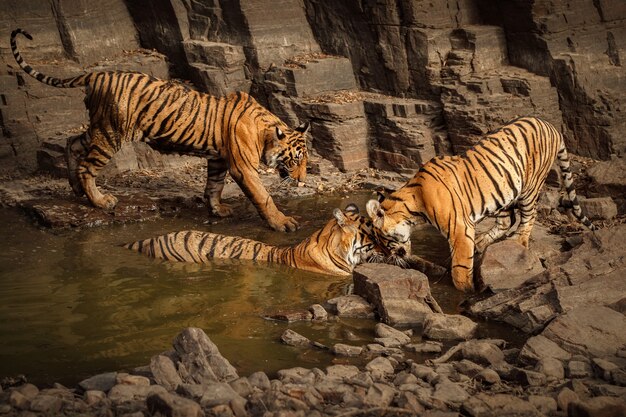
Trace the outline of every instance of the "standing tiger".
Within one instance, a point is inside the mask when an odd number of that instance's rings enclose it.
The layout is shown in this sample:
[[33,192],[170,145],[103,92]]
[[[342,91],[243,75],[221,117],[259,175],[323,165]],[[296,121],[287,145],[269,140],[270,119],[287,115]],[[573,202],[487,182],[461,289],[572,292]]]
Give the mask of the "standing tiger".
[[213,259],[242,259],[267,262],[271,264],[281,264],[300,269],[321,273],[337,275],[349,275],[357,264],[365,261],[382,258],[385,252],[372,239],[372,222],[359,214],[359,209],[353,204],[349,204],[343,212],[336,208],[333,213],[334,217],[323,227],[295,246],[278,247],[242,237],[230,236],[198,231],[185,231],[175,232],[153,238],[137,241],[123,246],[129,249],[134,250],[152,257],[181,262],[205,263]]
[[296,220],[281,213],[262,184],[258,174],[260,160],[270,167],[276,167],[283,180],[304,181],[306,175],[307,153],[305,135],[309,127],[308,122],[291,131],[283,122],[244,92],[233,93],[225,97],[215,97],[193,90],[182,84],[157,79],[145,74],[134,72],[93,72],[66,79],[60,79],[43,75],[24,62],[18,50],[15,38],[19,33],[32,40],[32,36],[19,28],[11,33],[11,48],[16,61],[24,71],[42,83],[59,88],[86,87],[85,103],[89,113],[90,124],[85,134],[67,142],[66,155],[70,183],[77,196],[86,193],[93,206],[111,210],[118,202],[113,195],[101,193],[94,182],[98,174],[125,142],[144,140],[153,148],[165,153],[171,152],[207,158],[207,181],[204,194],[212,214],[224,217],[232,214],[232,208],[220,202],[225,176],[228,171],[248,198],[252,200],[260,215],[274,230],[293,231],[299,226]]
[[[573,187],[567,152],[562,136],[553,125],[537,118],[525,117],[516,120],[489,134],[463,155],[434,158],[421,167],[414,177],[401,188],[382,201],[370,200],[367,204],[367,211],[374,223],[374,233],[396,240],[396,252],[407,254],[411,227],[421,219],[435,226],[448,240],[452,258],[451,275],[456,288],[464,291],[473,290],[473,262],[475,248],[480,252],[493,242],[503,236],[515,223],[515,207],[520,211],[520,224],[512,237],[527,248],[530,234],[536,218],[536,206],[540,190],[556,158],[561,171],[565,188],[572,203],[574,215],[591,230],[595,228],[581,210]],[[496,224],[485,233],[475,236],[475,225],[488,215],[496,215]]]

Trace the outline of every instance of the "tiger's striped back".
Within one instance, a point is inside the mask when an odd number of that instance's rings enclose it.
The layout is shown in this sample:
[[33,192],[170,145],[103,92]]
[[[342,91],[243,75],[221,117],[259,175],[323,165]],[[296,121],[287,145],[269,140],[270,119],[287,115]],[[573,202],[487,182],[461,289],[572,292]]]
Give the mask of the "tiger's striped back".
[[152,257],[179,262],[208,263],[213,259],[231,259],[250,260],[285,265],[300,269],[329,274],[345,275],[350,273],[357,264],[366,261],[377,253],[383,253],[382,249],[378,247],[372,239],[371,221],[360,215],[356,206],[350,205],[343,211],[336,209],[333,218],[323,227],[295,246],[277,247],[253,240],[236,236],[230,236],[198,231],[180,231],[123,245],[127,248]]
[[[456,288],[467,290],[473,288],[473,262],[475,249],[482,251],[491,243],[505,235],[514,224],[516,208],[520,212],[520,223],[513,237],[526,247],[536,218],[536,206],[540,191],[553,164],[556,159],[563,175],[563,181],[574,208],[573,212],[579,220],[590,228],[594,227],[583,214],[578,204],[569,169],[569,162],[562,136],[554,126],[538,118],[527,117],[518,119],[489,134],[474,147],[468,150],[464,155],[434,158],[423,166],[410,181],[381,203],[374,200],[368,202],[368,212],[373,220],[377,234],[393,239],[408,248],[411,226],[422,219],[436,226],[448,239],[452,256],[452,276]],[[496,224],[484,234],[475,236],[475,225],[487,216],[496,216]]]

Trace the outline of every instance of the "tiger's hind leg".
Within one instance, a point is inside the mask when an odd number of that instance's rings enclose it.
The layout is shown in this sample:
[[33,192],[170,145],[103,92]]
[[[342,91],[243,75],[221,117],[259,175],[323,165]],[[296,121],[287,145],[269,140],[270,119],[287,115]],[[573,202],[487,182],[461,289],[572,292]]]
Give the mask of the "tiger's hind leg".
[[228,205],[221,202],[221,196],[224,186],[224,182],[228,167],[225,161],[219,160],[207,159],[207,180],[205,188],[204,196],[208,204],[211,213],[220,217],[225,217],[233,215],[233,209]]
[[82,134],[68,138],[65,150],[65,156],[68,172],[68,179],[71,187],[74,193],[77,197],[81,197],[85,192],[80,181],[78,174],[78,164],[87,154],[90,141],[87,131],[82,133]]
[[537,210],[536,210],[538,198],[538,192],[535,192],[518,200],[518,206],[520,213],[520,223],[512,238],[516,239],[520,244],[527,248],[528,248],[530,235],[536,218]]
[[496,217],[496,223],[492,228],[485,232],[478,235],[475,240],[476,252],[482,253],[489,245],[503,237],[511,228],[515,223],[515,215],[514,208],[501,211]]
[[78,163],[77,174],[81,185],[91,203],[96,207],[109,210],[114,208],[117,203],[117,198],[110,194],[102,194],[96,185],[95,180],[99,172],[110,160],[114,154],[120,147],[120,142],[116,133],[106,129],[90,127],[89,134],[91,141],[86,156]]

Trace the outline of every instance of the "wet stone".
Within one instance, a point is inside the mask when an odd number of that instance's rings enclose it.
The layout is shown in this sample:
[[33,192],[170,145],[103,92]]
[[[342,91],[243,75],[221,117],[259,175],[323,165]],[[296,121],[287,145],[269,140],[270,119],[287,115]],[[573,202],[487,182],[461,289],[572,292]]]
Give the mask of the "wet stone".
[[363,298],[357,295],[347,295],[338,297],[328,300],[329,310],[334,312],[338,317],[373,318],[374,316],[374,308]]
[[383,323],[377,323],[375,327],[375,333],[378,338],[387,339],[397,339],[399,346],[405,345],[411,342],[411,338],[407,334],[388,325]]
[[141,385],[128,385],[120,384],[114,386],[108,393],[108,398],[115,404],[121,404],[127,402],[139,400],[139,401],[143,401],[150,395],[158,393],[167,393],[166,389],[158,385],[145,386]]
[[249,381],[252,386],[264,391],[270,388],[270,382],[269,378],[265,373],[261,371],[257,371],[247,377]]
[[387,375],[390,375],[394,373],[394,368],[389,359],[384,357],[378,357],[370,361],[367,365],[366,363],[365,369],[371,373],[373,377],[376,376],[383,377]]
[[342,356],[347,356],[351,357],[358,356],[363,352],[363,348],[359,346],[355,346],[344,344],[339,343],[332,346],[332,351],[335,355]]
[[309,311],[311,312],[312,316],[312,320],[321,321],[326,321],[328,318],[328,313],[324,307],[319,304],[314,304],[309,307]]
[[493,365],[502,362],[504,359],[504,354],[497,346],[491,343],[479,340],[472,340],[462,344],[461,353],[464,358],[483,365]]
[[282,321],[289,322],[287,323],[302,321],[309,321],[313,319],[313,314],[309,311],[295,310],[297,311],[281,311],[274,313],[268,315],[268,318],[273,320]]
[[420,353],[440,353],[442,350],[443,344],[439,342],[431,341],[413,344],[409,344],[404,347],[407,351],[411,352]]
[[79,382],[79,387],[85,391],[92,390],[97,390],[107,392],[116,384],[116,380],[117,372],[110,372],[96,375]]
[[619,366],[611,361],[600,358],[594,358],[592,361],[592,366],[594,370],[594,374],[600,378],[606,381],[611,382],[612,378],[611,377],[611,372],[615,370],[619,369]]
[[428,339],[443,340],[459,340],[472,338],[477,329],[478,325],[470,319],[461,315],[435,314],[429,314],[425,321],[423,336],[430,338]]
[[311,346],[311,340],[290,329],[286,329],[281,336],[281,341],[286,344],[290,346],[303,347],[307,347]]

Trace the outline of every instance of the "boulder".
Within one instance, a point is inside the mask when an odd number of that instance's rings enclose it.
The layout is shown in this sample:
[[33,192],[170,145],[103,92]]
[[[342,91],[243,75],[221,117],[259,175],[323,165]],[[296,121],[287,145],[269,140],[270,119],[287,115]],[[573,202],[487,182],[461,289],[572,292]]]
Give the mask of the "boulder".
[[372,305],[367,302],[364,298],[358,295],[348,295],[334,298],[327,301],[328,310],[340,317],[352,317],[373,318],[374,314],[374,309]]
[[204,383],[220,381],[229,381],[239,378],[235,369],[228,360],[221,355],[218,348],[200,328],[187,328],[180,333],[174,340],[173,345],[180,359],[178,367],[179,374],[184,382],[191,383]]
[[547,326],[542,335],[554,342],[570,353],[583,355],[589,358],[616,355],[619,349],[626,345],[626,316],[604,306],[580,306],[558,317]]
[[591,220],[612,220],[618,213],[617,206],[611,197],[600,197],[596,198],[588,198],[584,199],[580,198],[579,201],[580,206],[584,214]]
[[477,323],[466,317],[461,315],[435,314],[429,314],[425,319],[423,335],[429,339],[440,340],[459,340],[471,338],[475,333],[478,327]]
[[479,269],[479,275],[483,285],[494,292],[498,292],[506,289],[515,288],[523,284],[524,282],[545,270],[537,256],[522,245],[513,240],[508,239],[503,241],[492,244],[486,248]]
[[423,325],[427,316],[432,313],[441,312],[441,309],[431,294],[428,279],[424,274],[418,271],[403,269],[393,265],[371,263],[360,265],[356,267],[353,274],[354,284],[354,292],[369,301],[375,308],[382,321],[390,325],[405,325],[410,326]]

